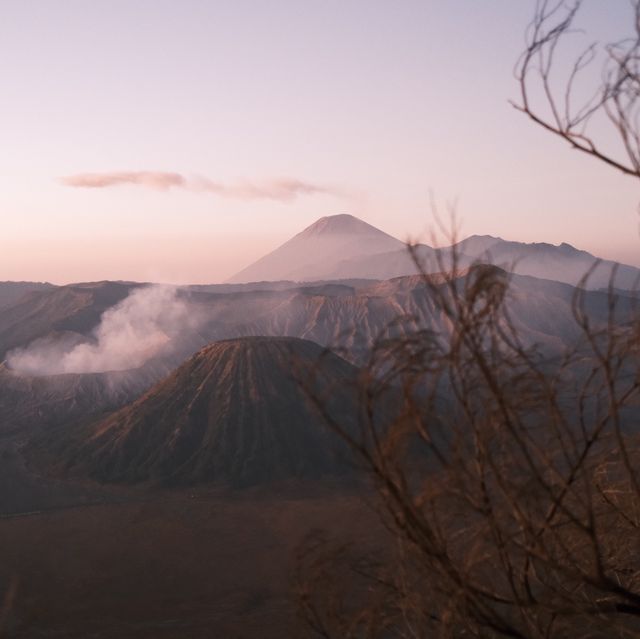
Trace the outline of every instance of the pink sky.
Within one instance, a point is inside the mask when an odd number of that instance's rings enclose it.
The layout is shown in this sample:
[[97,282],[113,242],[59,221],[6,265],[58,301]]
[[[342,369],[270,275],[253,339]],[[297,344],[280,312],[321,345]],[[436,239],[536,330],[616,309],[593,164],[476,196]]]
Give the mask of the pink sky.
[[[430,227],[429,191],[441,201],[456,199],[464,234],[485,233],[523,241],[568,242],[602,256],[640,265],[637,183],[573,152],[514,111],[507,102],[518,94],[512,72],[534,4],[526,0],[377,1],[357,0],[315,2],[238,0],[233,2],[138,0],[83,1],[9,0],[0,7],[0,52],[3,95],[0,105],[0,278],[62,282],[108,278],[181,282],[220,282],[322,216],[347,211],[398,237],[418,236]],[[624,0],[587,3],[581,26],[604,40],[625,34],[628,6]]]

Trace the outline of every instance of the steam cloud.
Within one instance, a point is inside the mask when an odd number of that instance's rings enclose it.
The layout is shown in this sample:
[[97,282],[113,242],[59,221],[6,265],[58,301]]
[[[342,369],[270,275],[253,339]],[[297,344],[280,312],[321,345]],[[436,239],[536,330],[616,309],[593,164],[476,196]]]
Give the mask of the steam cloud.
[[70,344],[68,340],[44,338],[36,340],[24,349],[17,349],[6,355],[9,367],[23,374],[36,375],[49,375],[67,373],[91,373],[138,368],[163,348],[180,328],[192,321],[187,304],[178,298],[175,287],[157,285],[135,289],[127,298],[103,313],[100,323],[95,329],[91,340],[87,342]]
[[107,188],[122,185],[134,185],[161,191],[177,188],[195,192],[211,193],[222,197],[245,200],[268,199],[289,203],[299,196],[322,194],[345,197],[345,193],[340,189],[289,178],[278,179],[261,182],[242,182],[231,185],[218,182],[202,177],[188,177],[178,173],[164,172],[138,171],[135,172],[85,173],[62,177],[59,181],[68,186],[82,188]]

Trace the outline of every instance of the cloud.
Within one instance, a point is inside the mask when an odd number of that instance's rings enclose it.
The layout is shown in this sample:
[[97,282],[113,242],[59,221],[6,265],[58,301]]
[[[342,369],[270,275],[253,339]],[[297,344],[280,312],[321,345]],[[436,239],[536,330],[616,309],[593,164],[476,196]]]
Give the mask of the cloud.
[[64,185],[83,188],[104,188],[126,184],[142,186],[156,190],[167,190],[173,187],[179,187],[186,188],[187,184],[185,177],[177,173],[163,172],[140,171],[138,172],[87,173],[79,174],[63,177],[60,180]]
[[258,183],[244,182],[234,185],[227,185],[211,181],[205,178],[194,178],[190,185],[191,190],[199,190],[230,198],[251,200],[252,199],[271,199],[281,201],[291,201],[301,195],[329,194],[343,196],[342,192],[338,189],[326,187],[295,179],[279,179]]
[[347,194],[341,189],[290,178],[275,179],[258,182],[241,181],[235,184],[226,184],[198,176],[187,177],[179,173],[146,171],[125,171],[123,172],[93,173],[76,174],[60,178],[60,182],[67,186],[79,188],[107,188],[122,185],[133,185],[161,191],[166,191],[175,188],[196,192],[210,193],[225,198],[245,200],[269,199],[284,202],[290,202],[301,196],[323,194],[343,198]]

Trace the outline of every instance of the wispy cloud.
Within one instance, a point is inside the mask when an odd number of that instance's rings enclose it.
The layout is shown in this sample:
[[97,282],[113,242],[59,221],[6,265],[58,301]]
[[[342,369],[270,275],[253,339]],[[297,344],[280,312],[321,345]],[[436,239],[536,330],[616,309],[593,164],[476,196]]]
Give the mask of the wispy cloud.
[[124,171],[120,172],[94,173],[81,173],[60,178],[60,182],[67,186],[79,188],[107,188],[122,185],[133,185],[160,191],[166,191],[174,188],[197,192],[211,193],[222,197],[245,200],[268,199],[285,202],[294,201],[298,196],[324,194],[340,197],[346,197],[346,193],[341,189],[291,178],[274,179],[257,182],[243,181],[233,184],[226,184],[199,176],[188,177],[180,173],[147,171]]
[[141,186],[157,190],[167,190],[173,187],[185,188],[187,184],[186,178],[180,174],[169,172],[137,171],[123,172],[93,173],[76,174],[59,178],[64,185],[73,187],[90,188],[104,188],[127,184]]

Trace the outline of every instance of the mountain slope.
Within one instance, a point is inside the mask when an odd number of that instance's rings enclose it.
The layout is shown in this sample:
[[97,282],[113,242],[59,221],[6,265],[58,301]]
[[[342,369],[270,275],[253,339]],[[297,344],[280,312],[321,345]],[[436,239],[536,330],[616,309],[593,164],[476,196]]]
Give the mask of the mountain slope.
[[[490,263],[516,274],[556,281],[576,286],[589,271],[593,269],[585,285],[587,289],[595,290],[607,288],[614,265],[617,270],[615,277],[615,286],[620,289],[630,290],[640,285],[640,269],[608,260],[599,261],[596,256],[565,243],[558,245],[543,243],[528,243],[508,241],[490,236],[472,236],[455,245],[459,267],[466,268],[475,262]],[[346,258],[335,264],[328,277],[339,278],[364,278],[385,279],[416,274],[419,270],[406,247],[399,250],[379,254]],[[415,254],[423,271],[431,273],[441,270],[436,249],[425,245],[418,245]],[[450,266],[453,247],[443,247],[438,254],[445,267]]]
[[6,308],[16,303],[24,296],[32,292],[50,290],[56,287],[54,285],[46,282],[25,282],[5,281],[0,283],[0,309]]
[[[596,264],[598,260],[596,256],[565,243],[558,245],[546,243],[528,243],[509,241],[489,236],[471,236],[457,245],[458,250],[468,258],[492,263],[514,273],[563,282],[572,285],[578,285],[582,279]],[[614,266],[617,270],[615,276],[615,284],[617,288],[630,290],[640,285],[640,269],[608,260],[602,260],[591,273],[585,285],[589,289],[607,288]]]
[[19,431],[24,435],[36,430],[89,417],[96,414],[110,412],[135,399],[156,382],[164,377],[173,367],[170,362],[159,360],[150,360],[141,368],[125,371],[113,371],[100,373],[33,376],[20,374],[8,368],[4,363],[0,364],[0,434]]
[[[215,341],[258,335],[307,339],[328,347],[344,349],[345,356],[355,363],[365,363],[373,345],[378,337],[409,334],[421,329],[446,330],[448,323],[434,302],[421,276],[393,279],[356,288],[344,285],[315,285],[282,291],[250,291],[243,293],[190,293],[190,314],[207,318],[195,331],[186,328],[139,369],[80,375],[72,374],[35,377],[18,373],[0,365],[0,427],[4,429],[20,425],[38,427],[51,423],[70,422],[80,415],[115,409],[133,400],[206,344]],[[513,275],[508,296],[509,313],[525,344],[538,344],[551,354],[576,342],[582,335],[573,315],[574,288],[569,285],[525,276]],[[608,311],[607,294],[599,291],[585,292],[585,308],[594,326],[606,324]],[[620,321],[629,315],[633,299],[622,296],[618,305]],[[57,339],[65,339],[66,334],[57,334]],[[77,339],[77,335],[71,334],[68,339]]]
[[9,350],[26,345],[30,342],[53,331],[87,333],[99,323],[102,313],[128,296],[135,285],[108,281],[102,282],[62,286],[28,293],[16,303],[0,311],[0,362]]
[[[439,255],[437,249],[421,244],[416,246],[413,257],[407,246],[388,252],[364,256],[351,257],[338,261],[330,272],[330,277],[334,279],[361,278],[384,280],[418,274],[421,268],[424,272],[433,273],[443,269],[438,261]],[[448,252],[444,252],[440,256],[445,258],[444,265],[446,268],[449,264],[447,258]],[[468,265],[471,261],[461,256],[464,265]],[[418,261],[420,269],[416,265],[415,257]]]
[[[292,336],[310,340],[334,348],[345,349],[351,361],[364,362],[377,338],[387,335],[400,335],[423,329],[438,331],[446,330],[448,323],[434,301],[421,276],[416,275],[388,280],[357,288],[334,285],[330,287],[304,286],[283,291],[221,295],[199,295],[197,303],[202,309],[198,312],[209,319],[200,328],[201,335],[209,341],[254,335]],[[538,343],[552,350],[574,343],[582,335],[573,315],[574,288],[566,284],[525,276],[513,275],[508,300],[510,315],[520,331],[522,340],[528,344]],[[585,294],[585,304],[595,326],[606,321],[608,305],[606,292],[590,291]],[[623,316],[625,304],[620,301],[620,312]]]
[[239,486],[292,477],[313,477],[337,471],[340,466],[333,453],[338,440],[329,430],[322,417],[297,380],[297,375],[303,375],[319,395],[333,389],[327,401],[327,410],[342,420],[354,420],[355,398],[347,389],[358,370],[334,354],[324,355],[321,347],[309,341],[286,338],[246,338],[215,343],[201,350],[137,401],[87,429],[75,433],[75,442],[63,433],[44,444],[45,450],[55,446],[66,461],[66,471],[88,475],[98,480],[128,482],[154,481],[172,484],[215,481]]
[[[297,281],[360,279],[385,279],[413,275],[419,272],[406,244],[350,215],[339,215],[322,218],[271,253],[262,258],[230,279],[231,283],[258,281],[292,280]],[[427,245],[420,244],[414,253],[425,272],[437,272],[450,264],[452,252],[455,247],[459,267],[466,268],[476,261],[492,263],[513,273],[577,285],[596,263],[599,258],[568,244],[528,243],[509,241],[496,237],[473,235],[451,247],[444,247],[439,251]],[[586,287],[594,290],[607,288],[613,267],[617,269],[615,283],[616,288],[629,290],[640,285],[640,269],[603,259],[590,274]]]
[[351,215],[341,214],[322,218],[275,250],[241,271],[230,279],[230,283],[270,280],[284,280],[307,281],[331,278],[336,263],[340,260],[388,252],[400,249],[405,245],[400,241]]

